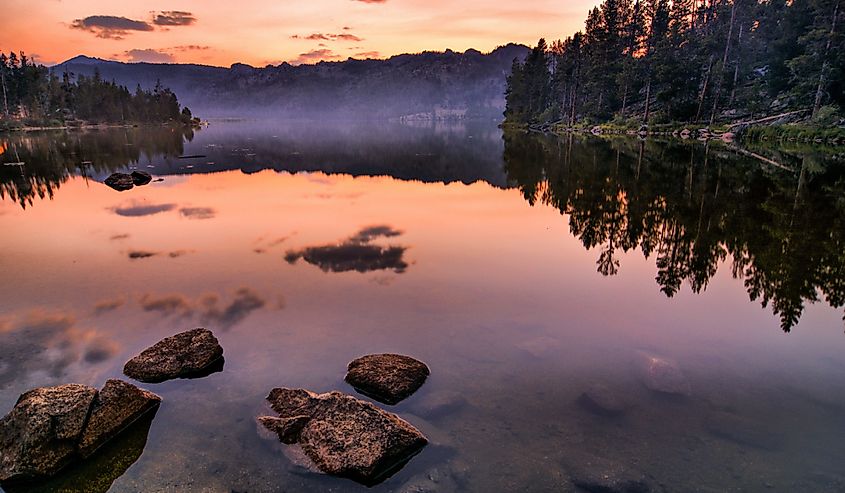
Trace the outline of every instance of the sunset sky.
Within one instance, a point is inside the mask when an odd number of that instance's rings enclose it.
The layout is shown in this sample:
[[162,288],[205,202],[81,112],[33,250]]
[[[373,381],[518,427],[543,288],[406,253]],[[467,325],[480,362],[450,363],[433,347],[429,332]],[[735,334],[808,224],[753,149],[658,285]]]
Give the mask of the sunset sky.
[[284,62],[309,63],[321,60],[386,57],[402,53],[451,49],[458,51],[474,48],[486,52],[509,42],[532,44],[541,36],[556,40],[580,29],[587,12],[596,0],[501,0],[493,3],[488,0],[318,0],[305,1],[247,0],[226,2],[202,0],[130,1],[77,0],[4,0],[0,28],[0,51],[21,50],[34,55],[40,63],[53,64],[80,54],[115,60],[192,63],[226,66],[239,62],[260,66]]

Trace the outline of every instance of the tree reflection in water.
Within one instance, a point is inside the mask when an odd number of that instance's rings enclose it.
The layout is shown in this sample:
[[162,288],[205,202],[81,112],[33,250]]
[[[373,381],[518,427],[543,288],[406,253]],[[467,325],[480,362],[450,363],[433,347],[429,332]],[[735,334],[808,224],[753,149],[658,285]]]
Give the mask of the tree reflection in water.
[[845,305],[845,169],[840,159],[812,152],[775,152],[775,158],[789,169],[772,166],[741,155],[720,143],[589,138],[577,136],[557,137],[505,132],[505,169],[512,184],[518,187],[529,204],[541,203],[553,206],[568,216],[571,231],[587,249],[599,248],[598,273],[614,276],[620,269],[617,253],[638,249],[648,258],[654,257],[657,269],[656,282],[667,296],[672,297],[686,280],[693,292],[701,292],[730,255],[732,276],[743,280],[750,298],[771,306],[787,333],[797,324],[807,302],[825,301],[836,309]]

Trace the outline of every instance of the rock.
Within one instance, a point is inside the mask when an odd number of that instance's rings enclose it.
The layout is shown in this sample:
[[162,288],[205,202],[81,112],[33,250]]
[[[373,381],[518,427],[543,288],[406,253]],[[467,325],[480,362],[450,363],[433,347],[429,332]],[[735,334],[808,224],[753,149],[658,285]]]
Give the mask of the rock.
[[176,378],[199,378],[222,370],[223,350],[218,341],[211,331],[201,328],[197,328],[163,339],[151,347],[146,349],[126,363],[123,370],[125,375],[142,382],[155,383]]
[[72,462],[89,457],[96,449],[118,434],[148,411],[158,406],[161,398],[125,382],[110,380],[100,393],[94,388],[85,385],[71,384],[34,389],[21,395],[12,411],[0,421],[0,482],[42,479],[53,475]]
[[722,134],[721,134],[720,138],[725,142],[730,143],[734,141],[736,137],[736,134],[732,132],[726,132]]
[[581,406],[590,412],[597,415],[610,417],[622,415],[629,407],[627,403],[616,394],[613,390],[602,384],[593,384],[580,395],[578,402]]
[[676,363],[654,356],[646,356],[643,371],[643,383],[648,389],[659,393],[686,396],[691,395],[691,387],[688,381]]
[[649,493],[652,489],[646,477],[643,473],[623,464],[599,457],[580,457],[577,465],[569,467],[571,481],[578,491],[582,491],[590,493]]
[[408,397],[421,387],[430,373],[429,368],[423,363],[411,357],[393,354],[377,354],[361,357],[349,363],[345,380],[359,392],[385,404],[394,405]]
[[114,173],[104,180],[104,184],[118,191],[125,191],[134,188],[134,181],[132,176],[128,174],[124,173]]
[[34,389],[21,395],[12,411],[0,421],[0,481],[27,479],[53,475],[72,461],[83,432],[88,412],[97,394],[96,388],[76,384],[68,384],[59,386]]
[[135,186],[141,186],[149,184],[152,180],[152,177],[148,172],[136,170],[131,172],[131,177]]
[[427,444],[427,439],[414,427],[397,416],[380,409],[372,404],[339,392],[332,392],[319,395],[303,389],[278,388],[271,391],[267,399],[280,417],[259,417],[260,422],[279,435],[280,440],[286,443],[298,443],[303,451],[324,473],[349,478],[368,485],[378,484],[400,468]]
[[731,413],[725,412],[716,412],[709,415],[705,421],[705,428],[713,435],[724,440],[730,441],[740,445],[766,450],[774,450],[780,445],[780,435],[754,420]]
[[107,381],[94,400],[92,405],[89,419],[79,447],[80,454],[86,458],[95,452],[99,447],[153,409],[158,407],[161,401],[160,397],[150,392],[139,388],[127,382],[115,379]]

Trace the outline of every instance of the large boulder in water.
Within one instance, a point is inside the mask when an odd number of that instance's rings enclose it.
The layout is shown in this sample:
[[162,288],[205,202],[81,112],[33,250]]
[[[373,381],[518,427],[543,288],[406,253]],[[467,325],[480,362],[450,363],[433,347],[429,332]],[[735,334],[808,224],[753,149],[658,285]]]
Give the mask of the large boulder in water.
[[104,183],[115,190],[120,191],[125,191],[133,188],[135,184],[132,175],[124,173],[114,173],[104,180]]
[[429,368],[423,363],[411,357],[395,354],[376,354],[366,356],[356,359],[349,363],[345,380],[361,393],[386,404],[394,405],[408,397],[418,390],[426,380],[430,372]]
[[154,383],[177,378],[193,378],[205,376],[216,371],[222,370],[223,350],[218,341],[211,331],[203,328],[196,328],[164,339],[139,354],[127,362],[124,367],[124,374],[132,378],[143,382]]
[[100,393],[93,387],[76,384],[70,384],[34,389],[21,395],[12,411],[0,421],[0,482],[40,479],[51,476],[72,462],[90,456],[95,450],[160,403],[159,397],[125,382],[110,379]]
[[278,388],[271,391],[267,399],[280,417],[261,416],[258,421],[268,429],[276,433],[281,441],[288,444],[298,443],[305,454],[325,473],[352,479],[368,485],[373,485],[382,481],[408,461],[428,443],[426,437],[412,425],[393,414],[378,408],[372,404],[339,392],[332,392],[319,395],[303,389]]

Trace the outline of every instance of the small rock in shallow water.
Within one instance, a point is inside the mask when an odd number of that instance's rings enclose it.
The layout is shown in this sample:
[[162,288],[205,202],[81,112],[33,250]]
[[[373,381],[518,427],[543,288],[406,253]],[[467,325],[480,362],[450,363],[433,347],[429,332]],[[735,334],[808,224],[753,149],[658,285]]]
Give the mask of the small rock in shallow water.
[[578,397],[578,403],[587,410],[594,414],[605,416],[617,416],[621,415],[627,410],[629,406],[626,401],[619,397],[617,393],[606,386],[602,384],[593,384]]
[[159,397],[122,381],[110,380],[101,391],[85,385],[71,384],[34,389],[21,395],[12,411],[0,421],[0,478],[1,482],[42,479],[53,475],[72,462],[88,457],[100,446],[120,433],[148,411],[157,407],[160,401]]
[[132,189],[135,185],[133,177],[131,175],[124,173],[114,173],[104,180],[104,184],[118,191],[124,191]]
[[744,446],[767,450],[772,450],[777,448],[780,442],[780,435],[755,420],[727,412],[716,412],[709,415],[705,421],[705,427],[713,436]]
[[280,418],[260,417],[259,421],[273,431],[279,433],[281,440],[287,443],[297,442],[302,450],[322,471],[336,476],[347,477],[368,485],[378,484],[400,468],[427,444],[427,439],[414,427],[394,414],[386,412],[367,402],[339,392],[316,394],[303,389],[276,388],[270,393],[267,399]]
[[143,382],[154,383],[176,378],[195,378],[205,376],[211,373],[222,370],[223,350],[218,341],[210,330],[199,328],[181,333],[164,339],[141,353],[127,362],[124,367],[124,374],[130,377]]
[[578,491],[582,491],[590,493],[649,493],[652,489],[646,477],[643,473],[624,464],[600,457],[584,455],[575,458],[576,464],[569,466],[571,481]]
[[349,363],[345,380],[361,393],[386,404],[394,405],[408,397],[421,387],[430,373],[429,368],[423,363],[411,357],[394,354],[377,354],[361,357]]
[[677,364],[659,357],[646,355],[643,368],[643,383],[648,389],[659,393],[686,396],[691,396],[691,387],[689,382]]
[[142,171],[134,170],[136,171],[132,171],[131,175],[134,185],[138,186],[142,186],[147,184],[152,181],[152,177],[148,172]]

